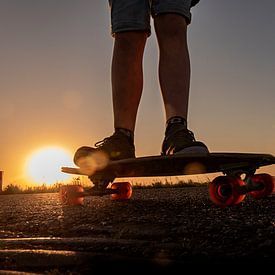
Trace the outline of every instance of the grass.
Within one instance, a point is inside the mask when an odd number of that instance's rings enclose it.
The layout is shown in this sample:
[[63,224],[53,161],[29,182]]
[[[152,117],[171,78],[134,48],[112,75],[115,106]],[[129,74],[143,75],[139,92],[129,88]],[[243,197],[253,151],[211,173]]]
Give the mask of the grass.
[[0,194],[2,195],[9,194],[25,194],[44,193],[51,193],[58,192],[60,187],[62,184],[57,183],[51,186],[47,186],[46,184],[39,185],[41,186],[23,188],[17,185],[13,184],[8,185]]
[[[148,183],[149,182],[131,182],[133,189],[150,188],[172,188],[191,187],[206,186],[210,181],[202,182],[196,181],[189,179],[187,181],[176,179],[175,181],[169,180],[167,178],[163,180],[156,179],[152,180]],[[54,193],[59,192],[60,187],[64,184],[61,183],[56,183],[53,185],[49,185],[43,184],[39,186],[22,188],[21,186],[14,184],[10,184],[0,193],[1,195],[10,194],[24,194],[47,193]],[[80,178],[75,178],[72,180],[72,184],[82,185],[84,187],[90,187],[90,184],[84,183],[81,182]]]
[[141,183],[133,183],[132,186],[137,189],[140,188],[173,188],[190,187],[194,187],[203,186],[207,185],[209,181],[202,182],[189,179],[187,181],[181,180],[171,181],[173,180],[171,180],[166,179],[162,181],[160,180],[154,180],[150,183],[143,184]]

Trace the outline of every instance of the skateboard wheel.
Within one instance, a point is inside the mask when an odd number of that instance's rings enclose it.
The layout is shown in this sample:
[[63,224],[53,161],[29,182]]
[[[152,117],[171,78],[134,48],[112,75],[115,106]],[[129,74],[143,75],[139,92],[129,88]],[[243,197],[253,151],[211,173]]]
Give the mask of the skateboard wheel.
[[249,192],[249,193],[253,198],[258,199],[266,197],[270,195],[274,192],[275,186],[275,180],[272,176],[268,174],[263,173],[261,174],[257,174],[250,177],[250,180],[253,182],[262,186],[262,189]]
[[84,190],[82,186],[78,185],[67,185],[65,186],[61,186],[59,193],[61,203],[65,205],[82,205],[84,201],[84,196],[82,195],[84,192]]
[[117,192],[113,194],[111,194],[111,199],[114,200],[127,200],[131,198],[132,194],[132,187],[130,183],[128,182],[116,182],[111,185],[111,189],[115,189]]
[[237,204],[244,200],[245,196],[245,194],[241,194],[239,190],[241,186],[245,185],[245,182],[239,178],[235,177],[225,176],[221,176],[217,177],[210,183],[209,188],[209,192],[210,198],[214,204],[221,206],[227,206]]

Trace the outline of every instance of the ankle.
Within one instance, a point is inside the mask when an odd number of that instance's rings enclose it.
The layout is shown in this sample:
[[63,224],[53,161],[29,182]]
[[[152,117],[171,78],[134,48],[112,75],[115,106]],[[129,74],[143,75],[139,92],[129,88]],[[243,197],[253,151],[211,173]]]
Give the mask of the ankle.
[[128,139],[130,143],[134,143],[134,132],[130,130],[125,128],[121,128],[117,127],[116,129],[115,127],[115,133],[119,133],[125,135]]
[[186,119],[180,116],[175,116],[170,118],[169,118],[166,123],[166,127],[165,136],[167,136],[174,133],[175,131],[182,130],[187,130],[187,123]]

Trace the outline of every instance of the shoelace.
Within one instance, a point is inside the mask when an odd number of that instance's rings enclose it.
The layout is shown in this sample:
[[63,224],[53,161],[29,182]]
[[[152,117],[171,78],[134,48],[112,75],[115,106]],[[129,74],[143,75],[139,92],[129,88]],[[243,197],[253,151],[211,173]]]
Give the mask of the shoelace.
[[99,148],[106,144],[110,142],[110,139],[114,140],[119,138],[114,134],[113,135],[103,139],[103,140],[97,142],[93,145],[97,148]]
[[[179,130],[173,134],[174,136],[174,141],[175,143],[179,142],[180,143],[184,138],[185,140],[187,139],[191,142],[195,141],[195,138],[193,132],[189,130],[185,131]],[[175,148],[172,144],[171,146],[167,148],[165,154],[170,155],[168,154],[173,154]],[[163,153],[162,154],[163,156]]]
[[97,148],[102,147],[106,142],[108,138],[104,138],[104,139],[95,143],[94,146]]
[[174,138],[178,140],[178,139],[180,140],[184,138],[184,139],[188,138],[188,140],[193,141],[191,142],[195,141],[194,133],[191,131],[189,130],[185,131],[179,130],[172,134],[174,137]]
[[188,129],[188,134],[189,134],[193,142],[194,140],[195,142],[195,137],[193,132],[189,130]]

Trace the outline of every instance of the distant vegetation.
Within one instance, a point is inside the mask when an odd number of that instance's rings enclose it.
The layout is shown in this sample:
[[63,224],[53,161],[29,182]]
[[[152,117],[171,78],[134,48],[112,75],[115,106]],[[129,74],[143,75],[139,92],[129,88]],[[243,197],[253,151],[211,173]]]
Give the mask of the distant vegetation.
[[49,193],[58,192],[61,185],[62,184],[57,183],[55,184],[50,186],[45,184],[40,185],[42,186],[29,187],[23,188],[17,185],[13,184],[8,185],[3,191],[1,194],[23,194],[42,193]]
[[[43,185],[37,186],[32,186],[26,187],[24,188],[18,185],[14,184],[10,184],[6,186],[1,194],[23,194],[46,193],[54,193],[59,192],[60,187],[64,184],[61,183],[56,183],[52,185],[41,184]],[[135,189],[144,188],[159,188],[176,187],[174,188],[181,187],[186,187],[203,186],[207,184],[209,182],[197,182],[189,179],[188,181],[179,180],[175,182],[170,181],[166,179],[166,180],[163,181],[159,180],[152,181],[151,183],[134,183],[136,182],[131,183],[133,188]],[[80,178],[76,178],[72,180],[72,184],[78,184],[84,186],[84,188],[87,188],[91,186],[86,184],[81,183]]]
[[189,180],[186,181],[182,180],[178,180],[174,182],[167,180],[162,181],[160,180],[152,181],[152,182],[148,184],[147,182],[146,184],[134,183],[132,184],[133,188],[169,188],[174,187],[172,188],[185,187],[189,187],[202,186],[207,185],[209,181],[204,182],[194,181],[189,179]]

